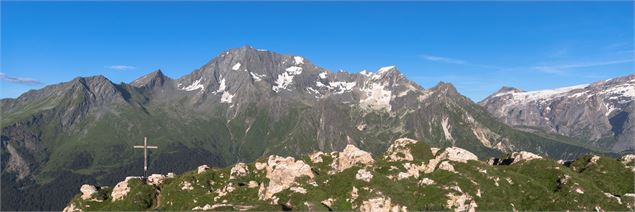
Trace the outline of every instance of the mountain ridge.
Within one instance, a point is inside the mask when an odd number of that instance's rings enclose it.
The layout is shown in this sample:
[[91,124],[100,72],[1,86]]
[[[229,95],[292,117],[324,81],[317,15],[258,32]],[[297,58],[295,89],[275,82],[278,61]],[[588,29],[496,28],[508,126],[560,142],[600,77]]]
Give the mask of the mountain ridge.
[[[39,204],[42,208],[31,208],[3,200],[2,209],[22,209],[59,210],[74,192],[58,186],[91,181],[108,184],[125,176],[138,168],[142,157],[131,148],[148,135],[152,144],[161,147],[150,155],[150,168],[163,172],[171,171],[179,173],[199,164],[207,164],[221,167],[241,161],[252,161],[264,155],[279,154],[296,156],[313,151],[336,151],[351,143],[374,154],[381,154],[388,146],[388,141],[403,137],[410,137],[437,147],[459,146],[482,156],[498,156],[503,153],[524,150],[534,152],[553,158],[572,159],[590,152],[599,152],[579,145],[564,138],[516,130],[498,121],[483,108],[462,95],[451,84],[441,83],[428,90],[404,77],[395,66],[387,66],[375,72],[363,71],[359,73],[333,72],[314,65],[309,60],[299,56],[284,55],[244,46],[226,51],[191,73],[175,79],[168,78],[159,70],[145,75],[130,83],[115,84],[103,76],[80,78],[28,92],[16,99],[0,99],[2,111],[2,167],[3,193],[34,201],[54,201],[37,198],[46,186],[60,189],[59,201]],[[32,189],[32,195],[18,190],[27,185]],[[19,170],[28,170],[29,174],[18,180]],[[23,169],[4,169],[9,166]]]

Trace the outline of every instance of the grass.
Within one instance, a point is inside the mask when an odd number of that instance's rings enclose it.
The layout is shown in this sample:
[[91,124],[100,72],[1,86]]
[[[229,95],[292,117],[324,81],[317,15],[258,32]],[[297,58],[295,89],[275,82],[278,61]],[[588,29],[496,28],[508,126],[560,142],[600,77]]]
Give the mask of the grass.
[[[312,180],[306,176],[296,178],[295,185],[306,189],[307,193],[297,193],[287,189],[274,195],[279,198],[278,204],[273,204],[268,200],[259,200],[258,188],[248,188],[248,184],[251,180],[267,186],[268,180],[264,171],[256,171],[254,164],[248,164],[249,175],[230,180],[230,168],[213,168],[201,174],[191,171],[165,181],[158,187],[146,185],[137,180],[130,180],[131,192],[122,201],[110,202],[110,190],[106,189],[97,195],[103,202],[82,201],[77,195],[73,201],[78,207],[87,210],[190,210],[195,207],[225,203],[240,207],[247,207],[251,210],[357,210],[366,200],[377,197],[388,197],[394,205],[406,206],[410,210],[449,210],[447,203],[449,194],[457,195],[466,194],[478,205],[477,210],[578,210],[594,210],[597,205],[605,210],[630,210],[625,203],[621,204],[605,195],[605,192],[622,196],[633,191],[632,181],[634,174],[619,161],[609,158],[601,158],[595,163],[590,162],[591,156],[581,157],[569,166],[565,166],[548,159],[527,161],[506,166],[491,166],[481,161],[470,161],[466,163],[451,162],[457,173],[438,169],[429,174],[422,173],[418,178],[412,177],[400,180],[392,179],[388,176],[404,171],[403,162],[392,162],[377,158],[373,165],[365,168],[374,175],[370,182],[354,179],[357,171],[365,167],[355,166],[335,174],[328,174],[333,158],[329,155],[323,155],[321,163],[314,164],[305,156],[304,161],[312,167],[315,176]],[[433,157],[426,145],[417,144],[408,146],[415,155],[415,163],[428,162]],[[231,184],[235,190],[221,197],[217,191]],[[419,185],[419,179],[428,178],[436,182],[432,185]],[[182,190],[183,182],[191,182],[193,190]],[[320,202],[330,198],[335,200],[331,206],[327,207]],[[354,200],[351,195],[353,187],[357,189],[358,197]],[[233,210],[238,209],[233,207],[220,207],[216,210]],[[311,185],[310,181],[315,181],[317,186]],[[585,193],[578,193],[575,189],[580,189]],[[263,162],[265,158],[256,160]],[[568,180],[564,182],[565,175]]]

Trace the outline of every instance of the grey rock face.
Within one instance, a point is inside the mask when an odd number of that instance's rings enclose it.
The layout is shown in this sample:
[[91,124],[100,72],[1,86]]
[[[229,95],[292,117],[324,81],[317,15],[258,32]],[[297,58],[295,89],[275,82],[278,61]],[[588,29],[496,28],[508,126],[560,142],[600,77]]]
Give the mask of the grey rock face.
[[618,152],[635,149],[635,131],[634,127],[635,115],[633,111],[635,95],[635,75],[631,75],[598,82],[588,85],[584,85],[548,90],[526,92],[518,89],[505,87],[485,99],[479,103],[500,120],[512,126],[538,128],[551,132],[586,140],[592,145]]

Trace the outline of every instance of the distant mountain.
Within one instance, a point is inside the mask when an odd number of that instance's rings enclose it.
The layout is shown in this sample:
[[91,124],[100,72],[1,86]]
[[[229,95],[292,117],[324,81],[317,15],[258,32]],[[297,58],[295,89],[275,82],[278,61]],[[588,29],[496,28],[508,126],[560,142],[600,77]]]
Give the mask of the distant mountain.
[[[203,163],[221,167],[241,161],[252,161],[263,156],[273,154],[297,156],[314,151],[336,151],[351,143],[379,155],[390,145],[386,142],[401,137],[410,137],[438,147],[457,146],[471,151],[480,156],[497,156],[505,152],[524,150],[555,158],[572,159],[592,151],[569,138],[539,132],[535,133],[520,131],[500,122],[480,106],[458,93],[452,84],[441,83],[427,90],[407,79],[395,66],[384,67],[375,72],[363,71],[359,73],[333,72],[314,65],[307,58],[279,54],[246,46],[224,52],[200,68],[181,78],[171,79],[158,70],[129,83],[114,84],[103,76],[80,77],[70,81],[27,92],[16,99],[0,99],[2,118],[2,197],[2,210],[60,210],[75,192],[76,186],[86,182],[92,183],[111,184],[122,177],[141,172],[142,154],[131,147],[147,136],[150,143],[160,148],[151,152],[151,169],[160,172],[183,172]],[[44,198],[53,189],[58,195]]]
[[534,128],[577,138],[582,141],[586,140],[589,145],[617,152],[631,152],[635,151],[635,88],[635,75],[631,75],[598,82],[588,85],[581,85],[550,90],[526,92],[514,88],[504,87],[479,103],[500,120],[506,123],[519,128]]
[[619,159],[588,155],[566,163],[549,160],[528,152],[515,152],[506,158],[482,161],[469,151],[455,147],[441,149],[433,148],[414,140],[403,138],[395,141],[384,154],[374,156],[350,144],[341,151],[328,153],[316,152],[300,158],[271,156],[258,159],[253,163],[239,163],[227,168],[209,168],[205,165],[179,176],[154,174],[146,182],[136,177],[128,177],[114,186],[86,185],[74,189],[80,192],[68,204],[63,212],[84,211],[138,211],[157,210],[164,211],[223,210],[277,211],[284,210],[317,211],[475,211],[563,211],[567,210],[590,211],[626,211],[635,209],[633,154]]

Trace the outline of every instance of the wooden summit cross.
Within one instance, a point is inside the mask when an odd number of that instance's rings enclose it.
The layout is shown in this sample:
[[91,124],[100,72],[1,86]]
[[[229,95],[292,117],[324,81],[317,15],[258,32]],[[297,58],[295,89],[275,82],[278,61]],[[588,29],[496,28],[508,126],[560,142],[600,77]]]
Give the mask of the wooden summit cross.
[[156,149],[159,147],[155,146],[148,146],[147,143],[147,137],[144,137],[144,142],[143,146],[139,145],[135,145],[134,148],[144,149],[144,179],[148,178],[147,177],[147,149]]

